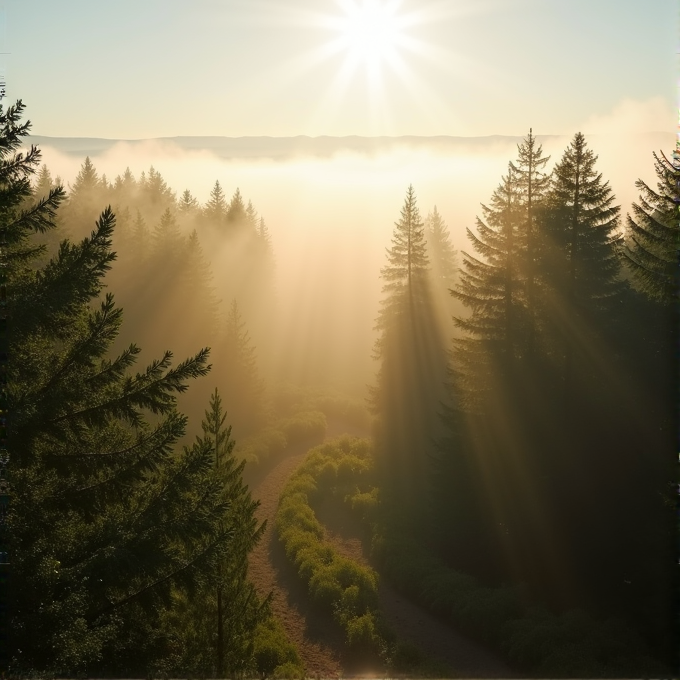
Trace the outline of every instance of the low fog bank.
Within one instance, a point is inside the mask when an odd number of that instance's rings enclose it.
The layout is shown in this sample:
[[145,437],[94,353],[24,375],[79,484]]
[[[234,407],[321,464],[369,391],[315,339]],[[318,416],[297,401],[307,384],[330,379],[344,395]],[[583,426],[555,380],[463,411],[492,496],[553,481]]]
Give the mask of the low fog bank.
[[[204,205],[217,179],[228,198],[238,188],[246,201],[250,200],[267,223],[276,264],[276,329],[266,342],[253,331],[255,344],[272,346],[272,357],[260,357],[271,367],[276,366],[280,379],[329,384],[358,394],[372,380],[376,367],[370,356],[382,285],[379,274],[408,185],[413,184],[423,219],[436,207],[449,228],[454,249],[468,250],[465,228],[473,228],[482,203],[486,203],[515,156],[520,137],[457,138],[453,137],[403,138],[216,138],[194,137],[131,141],[32,137],[31,142],[39,144],[49,170],[67,185],[74,181],[86,154],[110,182],[128,167],[136,177],[153,165],[177,196],[186,188]],[[674,140],[672,132],[622,135],[590,135],[587,140],[599,158],[598,167],[615,192],[624,216],[637,197],[636,178],[654,183],[652,151],[672,151]],[[565,136],[538,137],[553,167],[571,140]],[[208,245],[205,254],[219,283],[222,270],[235,264]],[[225,308],[232,301],[219,289],[215,292]],[[454,325],[446,319],[444,333],[451,336]]]

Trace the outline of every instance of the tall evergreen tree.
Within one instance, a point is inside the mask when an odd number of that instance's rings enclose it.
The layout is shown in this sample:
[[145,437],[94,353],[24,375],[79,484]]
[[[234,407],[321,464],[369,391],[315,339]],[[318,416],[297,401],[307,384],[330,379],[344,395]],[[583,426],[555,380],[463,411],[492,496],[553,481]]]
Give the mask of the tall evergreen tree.
[[73,185],[69,187],[68,201],[64,207],[64,221],[69,234],[78,239],[87,234],[98,214],[104,201],[105,190],[102,186],[101,179],[88,155],[84,161],[79,172],[74,181]]
[[576,351],[583,360],[589,349],[584,343],[599,340],[615,309],[617,297],[622,291],[617,253],[622,239],[618,232],[620,207],[614,204],[615,198],[609,185],[595,169],[597,157],[588,147],[584,135],[578,132],[554,169],[544,218],[544,255],[542,259],[542,278],[546,291],[544,314],[552,330],[555,342],[554,349],[556,358],[561,356],[563,363],[562,375],[566,410],[570,409],[574,400],[573,387]]
[[537,232],[537,218],[549,187],[550,177],[543,169],[551,157],[543,155],[542,145],[538,144],[531,128],[529,134],[518,147],[518,158],[516,163],[509,163],[516,179],[519,195],[520,218],[523,222],[520,228],[524,242],[525,253],[523,257],[527,314],[527,355],[532,358],[535,350],[536,272],[536,263],[540,256],[540,236]]
[[204,216],[207,221],[214,225],[222,224],[226,218],[227,212],[227,205],[225,195],[218,180],[214,186],[210,193],[209,199],[204,208]]
[[173,264],[175,258],[179,257],[183,244],[184,238],[181,233],[174,212],[167,208],[163,213],[158,223],[154,229],[152,236],[153,249],[157,253],[158,257],[166,261],[169,256],[173,258]]
[[164,625],[172,642],[173,654],[159,669],[167,673],[196,675],[204,677],[238,677],[252,670],[253,644],[257,626],[270,616],[269,604],[270,598],[260,599],[248,577],[248,555],[262,536],[266,523],[258,524],[254,514],[260,502],[252,500],[250,492],[243,482],[244,461],[238,462],[233,454],[234,442],[231,438],[231,427],[226,425],[226,414],[223,410],[219,393],[216,389],[212,395],[202,423],[203,436],[197,437],[196,446],[210,448],[213,453],[215,469],[225,488],[230,504],[225,520],[232,533],[229,553],[220,564],[214,578],[203,583],[189,598],[182,592],[174,592],[175,606],[164,621]]
[[139,199],[143,208],[146,212],[150,221],[156,221],[166,210],[176,210],[176,200],[174,192],[170,189],[160,173],[151,165],[145,183],[139,182]]
[[41,198],[45,196],[48,196],[50,191],[57,186],[52,179],[51,174],[46,164],[43,164],[37,176],[34,188],[34,194],[36,198]]
[[260,605],[253,585],[247,581],[248,555],[260,539],[265,529],[265,523],[258,526],[254,513],[260,501],[253,501],[247,486],[243,482],[244,459],[239,464],[233,454],[234,442],[230,439],[231,427],[224,427],[227,413],[223,413],[220,396],[216,389],[210,400],[210,407],[202,424],[204,435],[198,445],[208,444],[213,447],[216,468],[224,484],[231,502],[227,518],[232,534],[230,557],[220,565],[217,586],[217,677],[223,677],[226,670],[230,675],[245,671],[244,664],[252,654],[252,645],[255,628],[264,618],[267,612],[266,606]]
[[192,195],[189,189],[185,189],[179,201],[178,206],[179,213],[184,216],[192,216],[197,213],[199,207],[197,199]]
[[452,310],[450,291],[454,286],[458,267],[457,258],[457,252],[451,244],[449,229],[435,206],[425,221],[426,229],[427,251],[428,257],[432,265],[431,275],[432,279],[433,293],[439,304],[440,309],[445,315],[448,322]]
[[624,261],[631,273],[635,286],[652,298],[667,304],[677,303],[680,286],[679,280],[680,264],[679,260],[680,244],[680,154],[676,151],[670,161],[664,154],[653,154],[657,185],[657,191],[652,190],[642,179],[637,179],[636,186],[640,191],[639,204],[633,204],[633,216],[627,215],[625,246],[622,250]]
[[524,324],[525,298],[522,271],[524,249],[520,231],[519,190],[512,167],[492,195],[489,206],[482,204],[482,211],[485,221],[477,217],[477,235],[467,228],[467,235],[474,249],[484,259],[478,259],[463,251],[463,261],[459,282],[452,294],[471,310],[469,317],[456,317],[455,324],[467,334],[456,340],[458,385],[468,410],[478,411],[483,400],[496,391],[500,374],[507,375],[522,352],[520,327]]
[[[122,321],[109,293],[96,308],[91,303],[101,294],[103,277],[114,257],[110,249],[114,218],[110,210],[103,212],[91,235],[76,244],[63,242],[58,254],[44,267],[30,268],[37,250],[28,243],[31,233],[48,230],[64,193],[59,186],[28,210],[17,210],[18,203],[30,192],[29,178],[40,157],[35,147],[25,156],[15,153],[29,127],[21,124],[22,102],[0,114],[0,225],[6,244],[8,310],[12,320],[8,337],[11,364],[7,377],[8,431],[12,480],[12,502],[3,531],[11,546],[10,674],[143,673],[151,658],[162,653],[155,631],[171,587],[182,589],[209,575],[228,554],[232,530],[223,519],[231,506],[224,485],[214,470],[213,448],[204,442],[175,455],[171,448],[184,431],[185,419],[174,409],[175,395],[185,390],[187,381],[208,371],[206,349],[172,369],[170,352],[136,375],[127,374],[139,351],[133,344],[113,360],[106,355]],[[147,423],[147,413],[155,414],[155,425]]]
[[388,494],[404,503],[421,521],[428,493],[432,439],[437,433],[437,413],[443,393],[446,361],[429,286],[429,263],[426,252],[425,228],[419,212],[413,187],[409,185],[399,221],[395,223],[391,248],[387,249],[387,264],[381,271],[384,297],[376,327],[380,334],[376,342],[374,355],[381,363],[372,397],[373,408],[379,419],[377,446],[380,467]]
[[258,370],[255,350],[245,323],[242,319],[237,300],[232,300],[227,319],[224,339],[221,345],[220,366],[224,386],[223,390],[226,406],[237,432],[249,435],[262,424],[264,415],[264,384]]
[[239,188],[237,188],[229,204],[227,211],[227,220],[230,224],[243,226],[244,224],[248,222],[248,214],[241,194]]
[[249,200],[245,211],[246,217],[246,222],[250,228],[253,233],[257,233],[259,225],[259,220],[257,212],[254,207],[251,200]]

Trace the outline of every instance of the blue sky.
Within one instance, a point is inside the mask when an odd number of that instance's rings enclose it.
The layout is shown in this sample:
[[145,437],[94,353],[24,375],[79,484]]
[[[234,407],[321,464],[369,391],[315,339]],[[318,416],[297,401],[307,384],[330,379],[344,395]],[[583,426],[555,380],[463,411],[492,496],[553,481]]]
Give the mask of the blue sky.
[[36,135],[138,138],[185,135],[455,135],[525,134],[530,125],[541,134],[570,134],[589,122],[606,127],[623,116],[634,129],[673,129],[676,94],[678,8],[673,0],[634,1],[626,0],[445,0],[367,0],[402,26],[389,54],[374,55],[373,66],[346,46],[346,18],[362,9],[362,0],[311,0],[164,0],[119,0],[113,3],[90,0],[0,0],[5,19],[0,60],[7,80],[7,100],[24,99]]

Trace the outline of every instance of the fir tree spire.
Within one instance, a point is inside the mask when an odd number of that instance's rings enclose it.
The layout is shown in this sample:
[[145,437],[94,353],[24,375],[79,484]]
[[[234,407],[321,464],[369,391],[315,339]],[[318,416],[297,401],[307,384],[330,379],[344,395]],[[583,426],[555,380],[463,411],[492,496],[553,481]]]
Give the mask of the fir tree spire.
[[652,189],[640,179],[635,183],[640,192],[640,201],[632,206],[633,216],[627,215],[625,244],[621,250],[624,262],[630,270],[636,287],[652,298],[666,304],[677,303],[680,290],[679,278],[680,272],[680,153],[676,150],[670,160],[663,154],[653,154],[655,171],[657,178],[657,191]]

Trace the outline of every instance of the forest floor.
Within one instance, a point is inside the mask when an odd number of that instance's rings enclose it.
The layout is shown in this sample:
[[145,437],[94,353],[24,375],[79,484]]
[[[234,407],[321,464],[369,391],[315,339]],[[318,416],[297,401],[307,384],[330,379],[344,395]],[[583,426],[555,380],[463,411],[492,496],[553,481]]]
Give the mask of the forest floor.
[[[299,581],[294,567],[288,561],[274,533],[274,519],[280,495],[286,482],[305,457],[308,448],[302,446],[289,449],[286,455],[252,487],[253,497],[260,500],[257,516],[259,521],[267,520],[267,527],[262,539],[250,556],[249,575],[261,596],[273,592],[272,610],[299,651],[309,677],[328,678],[362,674],[380,675],[380,669],[356,668],[343,654],[343,634],[333,621],[315,611],[310,605],[304,585]],[[511,677],[515,676],[499,657],[475,642],[461,635],[449,625],[401,595],[381,579],[379,587],[380,608],[387,623],[399,639],[417,646],[426,658],[436,662],[446,677]],[[340,553],[364,565],[370,564],[367,546],[362,544],[360,528],[350,515],[339,515],[336,508],[321,506],[316,516],[325,526],[328,539]],[[344,433],[365,437],[365,432],[355,431],[339,423],[329,422],[326,441]]]

